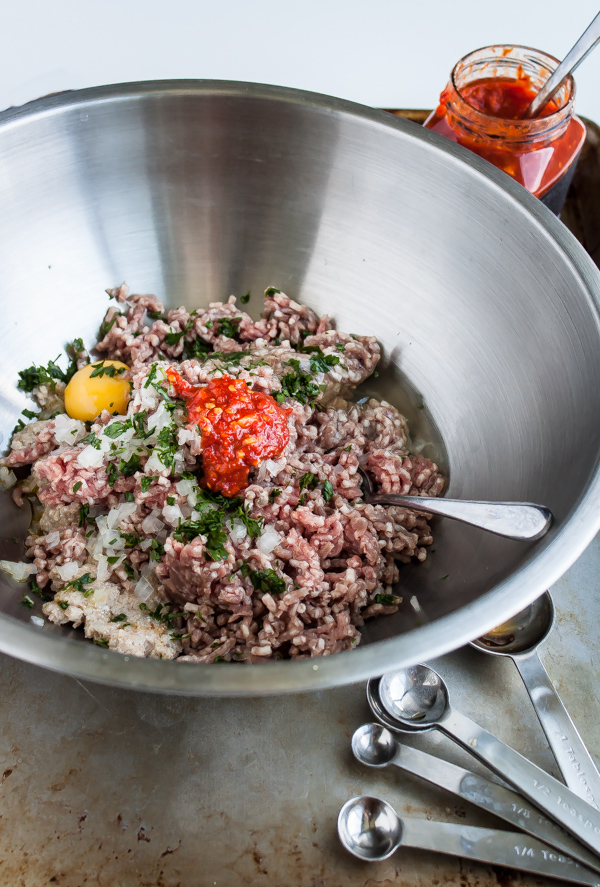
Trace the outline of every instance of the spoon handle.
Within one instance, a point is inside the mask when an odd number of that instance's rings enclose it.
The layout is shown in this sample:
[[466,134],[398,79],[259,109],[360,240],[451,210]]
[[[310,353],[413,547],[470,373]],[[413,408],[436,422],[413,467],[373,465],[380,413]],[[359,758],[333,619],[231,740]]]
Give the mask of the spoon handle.
[[451,518],[505,537],[521,541],[533,541],[544,535],[550,527],[552,520],[552,513],[546,507],[529,503],[501,502],[486,502],[390,494],[377,494],[366,497],[369,503],[395,505],[409,507],[414,510]]
[[600,810],[600,775],[592,758],[561,700],[538,655],[534,654],[527,656],[513,655],[513,659],[519,671],[558,765],[567,786],[576,794],[597,810]]
[[402,845],[442,853],[556,878],[560,878],[573,883],[599,886],[600,882],[597,874],[581,866],[568,856],[555,852],[540,842],[517,833],[479,827],[423,820],[402,819]]
[[535,117],[552,97],[569,73],[572,73],[592,50],[600,40],[600,13],[598,13],[586,30],[577,41],[563,60],[546,82],[530,104],[525,116],[529,118]]
[[568,854],[583,864],[600,871],[600,860],[561,828],[541,814],[537,808],[530,804],[519,794],[472,772],[413,747],[403,745],[397,739],[398,751],[396,756],[390,763],[400,769],[422,778],[491,813],[551,846]]
[[544,812],[596,853],[600,855],[600,813],[547,773],[465,716],[449,708],[446,714],[437,724],[439,728],[453,738]]

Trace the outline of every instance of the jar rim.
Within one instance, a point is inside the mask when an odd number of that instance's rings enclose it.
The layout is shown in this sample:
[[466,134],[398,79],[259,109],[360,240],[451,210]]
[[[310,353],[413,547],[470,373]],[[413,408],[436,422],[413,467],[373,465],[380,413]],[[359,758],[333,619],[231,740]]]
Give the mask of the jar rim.
[[[467,66],[474,57],[488,51],[493,54],[494,51],[511,50],[522,50],[537,56],[540,62],[547,63],[551,75],[561,62],[550,54],[532,47],[518,44],[494,44],[476,49],[463,56],[453,67],[450,77],[450,83],[459,97],[469,108],[469,116],[473,115],[473,119],[493,125],[504,119],[483,112],[472,106],[463,96],[456,82],[456,76],[459,70]],[[511,120],[511,124],[516,129],[529,127],[533,124],[545,121],[548,126],[559,123],[573,109],[576,89],[573,75],[569,74],[564,80],[562,85],[568,88],[566,101],[552,113],[541,117]],[[499,62],[508,55],[497,57]]]

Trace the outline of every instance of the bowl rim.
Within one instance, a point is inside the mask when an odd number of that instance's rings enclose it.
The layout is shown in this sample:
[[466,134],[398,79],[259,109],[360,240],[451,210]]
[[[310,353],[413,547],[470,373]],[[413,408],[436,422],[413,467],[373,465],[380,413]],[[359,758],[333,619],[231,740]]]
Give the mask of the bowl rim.
[[[429,660],[461,647],[509,618],[540,595],[574,563],[600,529],[600,466],[597,462],[581,500],[554,535],[551,544],[489,592],[455,612],[399,636],[325,658],[275,662],[232,668],[128,657],[75,639],[65,638],[3,614],[0,620],[0,651],[23,661],[76,677],[128,689],[197,696],[254,696],[331,688],[367,680],[392,668],[421,662],[424,649]],[[0,131],[27,123],[31,119],[62,113],[72,108],[161,96],[208,95],[256,98],[302,105],[330,113],[342,113],[403,134],[445,153],[452,163],[467,164],[475,177],[487,180],[487,186],[530,216],[534,226],[558,248],[590,299],[600,330],[600,273],[577,239],[546,207],[512,179],[466,149],[410,121],[383,111],[338,98],[292,88],[253,83],[211,80],[163,80],[114,84],[55,94],[0,112]]]

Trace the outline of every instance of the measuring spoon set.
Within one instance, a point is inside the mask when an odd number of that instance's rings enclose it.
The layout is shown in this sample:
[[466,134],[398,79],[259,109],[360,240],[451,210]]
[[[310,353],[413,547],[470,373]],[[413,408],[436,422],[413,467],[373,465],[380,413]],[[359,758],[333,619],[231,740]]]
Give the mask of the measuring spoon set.
[[[440,852],[578,883],[600,886],[600,774],[538,659],[536,663],[519,669],[535,704],[541,692],[547,699],[536,708],[567,786],[557,780],[451,706],[448,688],[440,675],[424,664],[395,670],[367,683],[367,699],[378,723],[364,724],[352,737],[352,748],[355,758],[366,766],[378,768],[394,766],[433,783],[518,828],[519,832],[424,820],[401,819],[391,805],[380,799],[363,796],[351,799],[343,806],[338,818],[338,835],[348,851],[360,859],[371,861],[386,859],[402,846]],[[427,731],[438,729],[476,757],[515,791],[401,742],[401,734]],[[532,656],[537,643],[515,643],[516,626],[513,632],[495,635],[494,646],[501,647],[503,637],[508,638],[505,653],[518,661],[520,655]],[[555,738],[559,728],[568,740],[570,755],[565,754],[564,745]],[[537,681],[543,690],[534,692],[530,683]],[[481,647],[492,634],[473,643]],[[553,610],[545,630],[544,638],[553,620]],[[522,618],[519,627],[528,623]]]

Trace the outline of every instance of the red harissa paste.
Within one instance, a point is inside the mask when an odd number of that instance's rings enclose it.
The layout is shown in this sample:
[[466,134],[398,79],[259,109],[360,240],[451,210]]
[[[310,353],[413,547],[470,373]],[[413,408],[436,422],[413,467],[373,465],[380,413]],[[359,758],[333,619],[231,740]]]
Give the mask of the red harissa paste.
[[258,465],[263,460],[280,456],[289,442],[287,415],[289,411],[280,406],[270,395],[251,390],[245,381],[226,376],[212,380],[206,386],[196,387],[186,381],[171,366],[165,372],[177,396],[184,399],[189,423],[198,426],[202,437],[204,478],[207,487],[231,498],[247,486],[250,467]]

